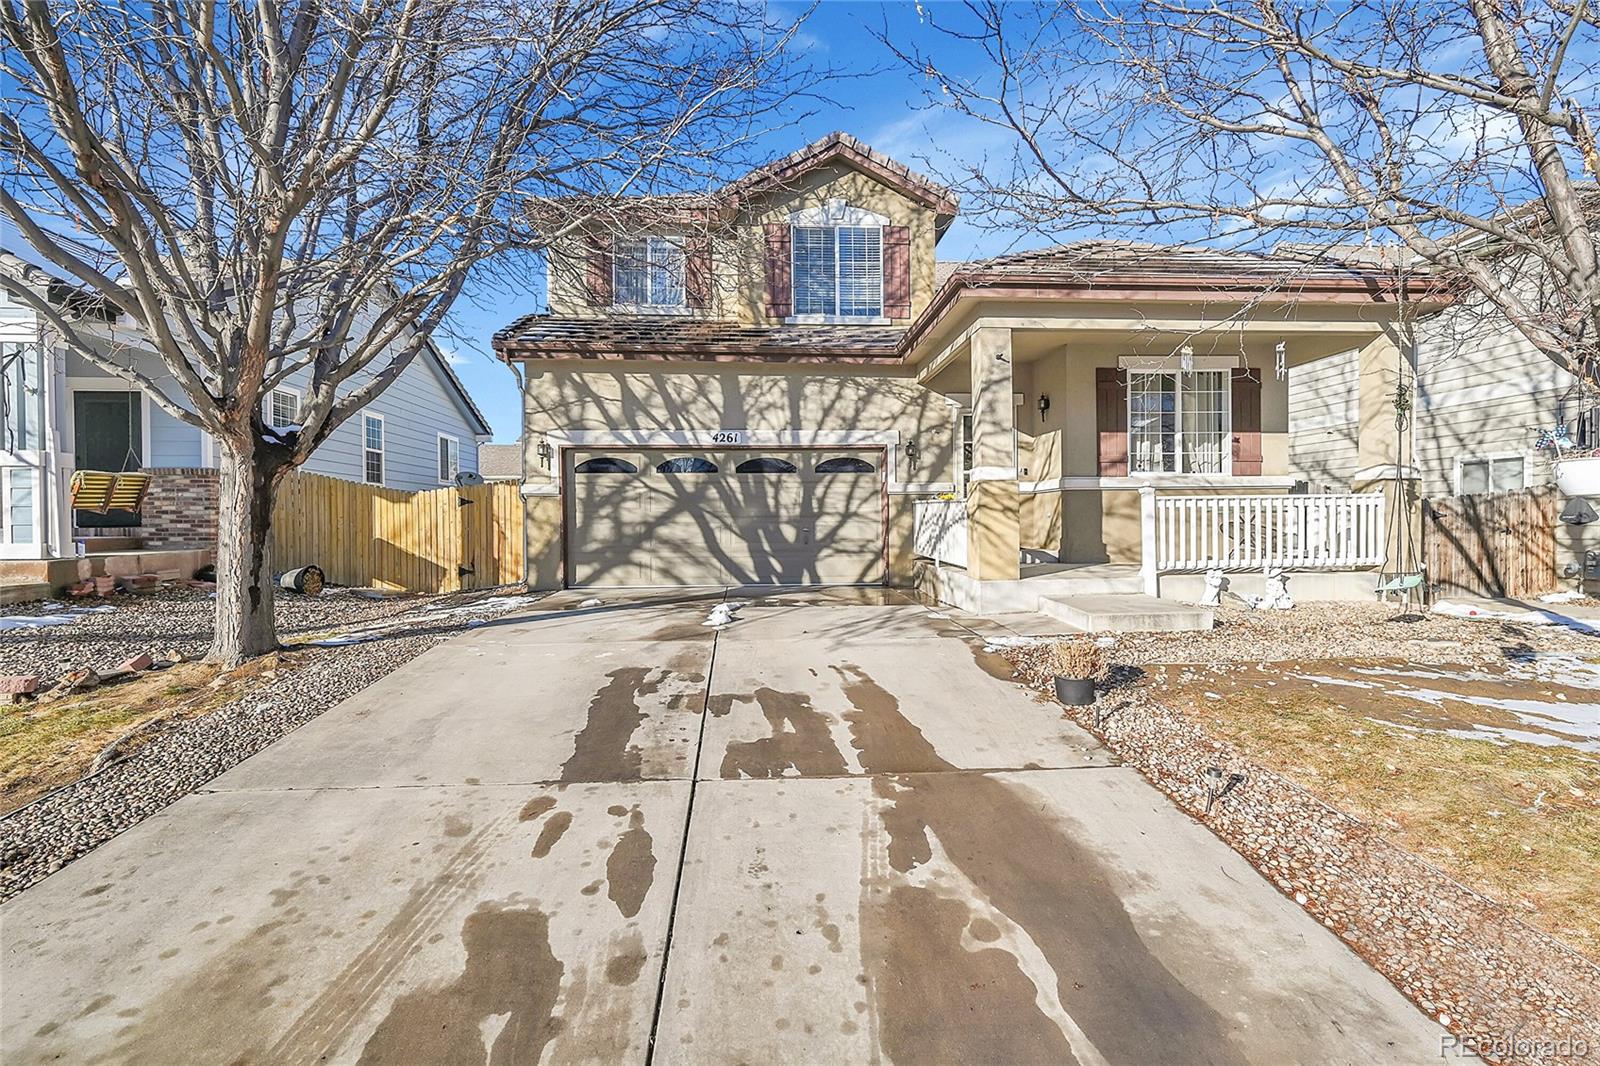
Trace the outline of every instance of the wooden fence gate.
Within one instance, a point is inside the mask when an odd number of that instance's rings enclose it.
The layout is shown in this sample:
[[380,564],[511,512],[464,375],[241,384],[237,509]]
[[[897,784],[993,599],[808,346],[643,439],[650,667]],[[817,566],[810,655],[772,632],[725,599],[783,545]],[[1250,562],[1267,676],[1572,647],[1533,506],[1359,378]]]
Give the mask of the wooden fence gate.
[[274,509],[273,564],[276,571],[312,564],[320,566],[331,583],[434,593],[486,588],[524,581],[523,504],[517,482],[495,482],[478,486],[408,492],[307,473],[296,473],[282,486]]
[[1435,596],[1463,595],[1521,598],[1540,595],[1558,588],[1555,526],[1559,509],[1558,496],[1552,487],[1517,492],[1443,498],[1424,502],[1424,547],[1428,580]]

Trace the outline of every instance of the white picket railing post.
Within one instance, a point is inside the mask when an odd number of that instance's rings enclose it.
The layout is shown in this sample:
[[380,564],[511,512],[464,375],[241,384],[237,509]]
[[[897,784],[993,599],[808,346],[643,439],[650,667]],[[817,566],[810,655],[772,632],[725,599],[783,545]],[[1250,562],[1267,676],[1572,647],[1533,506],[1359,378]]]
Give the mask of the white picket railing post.
[[1155,573],[1212,569],[1251,570],[1273,567],[1288,569],[1352,569],[1382,565],[1385,516],[1382,493],[1310,495],[1173,495],[1156,497],[1153,489],[1141,489],[1141,510],[1145,527],[1145,572],[1153,555]]
[[1159,587],[1158,548],[1159,540],[1157,524],[1159,520],[1158,515],[1156,490],[1150,486],[1141,486],[1140,491],[1141,535],[1141,572],[1144,594],[1154,597],[1158,595]]

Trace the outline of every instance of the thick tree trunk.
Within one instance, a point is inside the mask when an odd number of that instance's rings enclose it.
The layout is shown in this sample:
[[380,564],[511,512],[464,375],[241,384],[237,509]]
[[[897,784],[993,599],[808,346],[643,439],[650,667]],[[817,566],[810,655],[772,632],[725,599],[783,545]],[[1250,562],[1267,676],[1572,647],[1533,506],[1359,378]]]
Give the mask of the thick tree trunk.
[[285,467],[281,459],[257,442],[237,449],[231,442],[219,441],[223,450],[220,480],[216,569],[217,586],[214,638],[207,658],[229,668],[279,647],[274,623],[271,560],[271,513],[277,487]]

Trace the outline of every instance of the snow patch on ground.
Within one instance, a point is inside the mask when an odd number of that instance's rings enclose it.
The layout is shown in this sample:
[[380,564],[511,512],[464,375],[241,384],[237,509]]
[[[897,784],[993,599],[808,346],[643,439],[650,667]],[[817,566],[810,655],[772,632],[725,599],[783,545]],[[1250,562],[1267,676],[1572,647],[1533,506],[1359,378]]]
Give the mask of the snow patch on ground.
[[741,604],[730,602],[723,602],[715,605],[702,623],[703,626],[718,629],[725,627],[736,620],[736,614]]
[[44,608],[56,613],[37,615],[0,616],[0,631],[9,631],[67,625],[77,621],[85,615],[111,613],[117,609],[110,605],[67,608],[63,605],[57,604]]
[[1553,611],[1503,609],[1489,608],[1449,601],[1440,601],[1431,608],[1433,613],[1459,618],[1508,621],[1531,625],[1560,625],[1584,634],[1600,634],[1600,629],[1579,619]]

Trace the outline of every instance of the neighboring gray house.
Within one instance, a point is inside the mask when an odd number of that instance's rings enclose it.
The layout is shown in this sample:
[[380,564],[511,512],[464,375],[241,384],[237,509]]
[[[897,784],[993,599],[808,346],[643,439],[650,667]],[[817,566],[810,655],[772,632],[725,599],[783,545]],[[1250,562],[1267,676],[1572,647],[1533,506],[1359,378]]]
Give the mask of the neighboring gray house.
[[[1413,418],[1414,464],[1421,475],[1423,495],[1433,497],[1512,491],[1548,483],[1554,478],[1548,456],[1534,450],[1538,432],[1565,423],[1574,442],[1595,448],[1595,420],[1573,378],[1532,347],[1508,321],[1476,300],[1467,301],[1416,323],[1418,372]],[[1355,352],[1289,369],[1290,467],[1316,491],[1347,489],[1357,466],[1357,369]]]
[[[4,440],[0,440],[0,558],[48,558],[73,554],[78,540],[113,535],[155,547],[208,543],[214,523],[217,446],[207,433],[169,414],[144,393],[68,348],[31,308],[0,288],[0,360],[2,364]],[[492,430],[439,350],[430,341],[394,383],[365,408],[340,425],[304,466],[306,471],[403,490],[434,489],[452,483],[457,472],[476,472],[479,446]],[[157,474],[145,514],[71,512],[69,486],[74,470],[146,470]],[[158,383],[167,375],[160,359],[147,349],[137,329],[113,319],[85,327],[103,354],[136,367]],[[291,379],[265,399],[263,416],[271,425],[297,425],[304,379]],[[74,287],[2,250],[12,266],[24,268],[30,284],[57,302],[81,298]],[[381,360],[366,373],[382,370]]]

